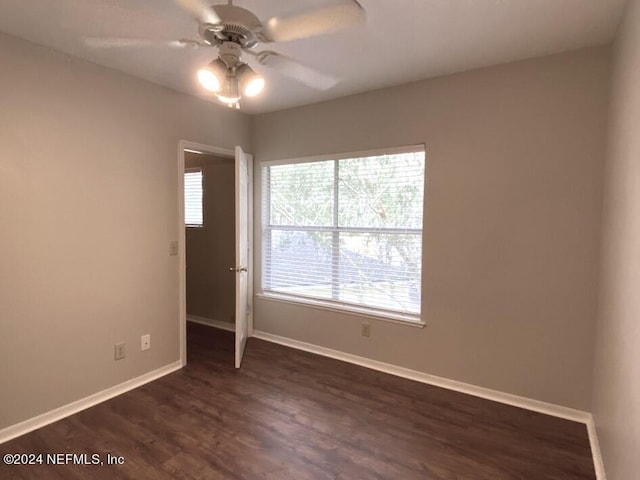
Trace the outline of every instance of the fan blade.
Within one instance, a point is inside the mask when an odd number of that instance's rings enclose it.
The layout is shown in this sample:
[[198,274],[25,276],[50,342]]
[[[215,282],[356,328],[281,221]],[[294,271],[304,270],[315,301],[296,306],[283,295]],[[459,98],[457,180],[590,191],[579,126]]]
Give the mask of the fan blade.
[[132,47],[161,47],[184,48],[190,47],[193,48],[197,48],[201,46],[209,46],[199,41],[190,39],[170,40],[166,41],[160,40],[155,40],[139,38],[108,37],[102,38],[88,37],[90,38],[84,38],[84,42],[87,46],[97,48],[109,48]]
[[358,25],[364,22],[366,15],[364,10],[356,0],[349,0],[350,3],[329,6],[313,11],[289,17],[281,18],[273,17],[263,23],[263,36],[265,41],[272,42],[288,41],[323,34],[332,33],[342,29]]
[[191,12],[199,22],[215,25],[221,23],[221,20],[210,4],[205,0],[174,0],[185,9]]
[[299,82],[316,89],[322,90],[326,90],[333,87],[338,83],[338,79],[322,73],[304,65],[289,57],[270,51],[264,51],[256,54],[256,58],[262,65],[276,69],[285,75]]

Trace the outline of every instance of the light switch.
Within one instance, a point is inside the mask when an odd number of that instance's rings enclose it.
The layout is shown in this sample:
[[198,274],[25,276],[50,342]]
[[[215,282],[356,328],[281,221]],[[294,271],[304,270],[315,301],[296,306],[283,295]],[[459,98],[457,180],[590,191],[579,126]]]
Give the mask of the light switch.
[[169,247],[170,256],[177,256],[178,254],[178,241],[171,241]]

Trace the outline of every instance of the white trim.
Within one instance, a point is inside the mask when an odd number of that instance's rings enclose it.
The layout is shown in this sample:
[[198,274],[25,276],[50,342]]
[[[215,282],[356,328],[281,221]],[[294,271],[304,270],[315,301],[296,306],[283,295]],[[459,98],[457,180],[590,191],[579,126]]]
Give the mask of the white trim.
[[426,156],[426,144],[415,144],[413,145],[373,149],[361,151],[326,154],[303,157],[297,157],[286,159],[270,160],[262,161],[260,166],[272,166],[323,161],[332,160],[340,160],[354,158],[359,158],[373,156],[423,152]]
[[184,181],[185,159],[184,153],[186,149],[217,155],[229,158],[235,158],[235,151],[227,149],[184,140],[179,140],[178,145],[178,160],[177,164],[178,170],[178,240],[179,283],[178,287],[179,305],[179,324],[180,358],[183,367],[187,362],[186,309],[186,234],[184,214]]
[[297,296],[267,292],[257,293],[255,297],[265,300],[302,306],[325,310],[367,318],[367,319],[378,320],[416,328],[424,328],[426,323],[421,320],[419,316],[407,315],[395,312],[387,312],[370,308],[354,306],[347,304],[342,304]]
[[248,314],[248,329],[247,334],[249,338],[253,335],[254,321],[254,317],[253,313],[254,309],[254,258],[254,195],[254,155],[245,153],[248,159],[248,190],[247,194],[248,210],[247,214],[248,224],[248,258],[247,262],[248,270],[247,282],[248,296],[247,302]]
[[231,323],[221,321],[199,316],[187,314],[187,321],[208,326],[228,331],[235,332],[235,325]]
[[182,368],[181,360],[174,362],[119,384],[90,395],[37,416],[19,423],[0,430],[0,444],[67,417],[148,383]]
[[181,147],[181,151],[188,150],[196,150],[202,154],[208,154],[221,156],[229,158],[235,158],[235,153],[233,149],[228,149],[209,145],[185,140],[180,140],[179,143]]
[[586,422],[589,437],[590,445],[592,453],[595,471],[597,480],[606,480],[606,474],[604,464],[597,433],[597,429],[593,415],[590,414],[587,423]]
[[590,413],[529,398],[502,392],[406,368],[394,365],[304,342],[260,331],[254,330],[254,337],[260,339],[354,364],[400,377],[482,398],[561,418],[586,424],[590,417]]

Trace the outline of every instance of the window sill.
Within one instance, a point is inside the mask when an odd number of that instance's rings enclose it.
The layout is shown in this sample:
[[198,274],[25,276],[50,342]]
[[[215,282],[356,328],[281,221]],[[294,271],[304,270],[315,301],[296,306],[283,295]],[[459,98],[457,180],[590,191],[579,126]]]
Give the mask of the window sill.
[[418,316],[404,315],[399,313],[387,312],[361,307],[345,305],[337,305],[333,303],[323,301],[290,296],[281,294],[267,293],[262,293],[256,294],[256,298],[283,303],[306,306],[318,309],[332,311],[344,314],[348,314],[387,322],[415,328],[423,328],[427,325]]

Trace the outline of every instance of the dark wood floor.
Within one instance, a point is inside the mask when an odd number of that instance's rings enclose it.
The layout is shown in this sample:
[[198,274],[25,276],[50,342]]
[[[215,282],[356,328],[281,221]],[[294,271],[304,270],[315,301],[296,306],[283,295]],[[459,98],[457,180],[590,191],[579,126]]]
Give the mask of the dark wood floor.
[[422,384],[250,338],[241,371],[233,369],[233,334],[190,323],[188,329],[188,366],[182,370],[68,418],[0,446],[0,452],[46,453],[61,452],[124,456],[124,465],[96,466],[0,466],[0,478],[44,479],[267,479],[272,480],[339,479],[446,480],[559,479],[596,479],[585,426]]

